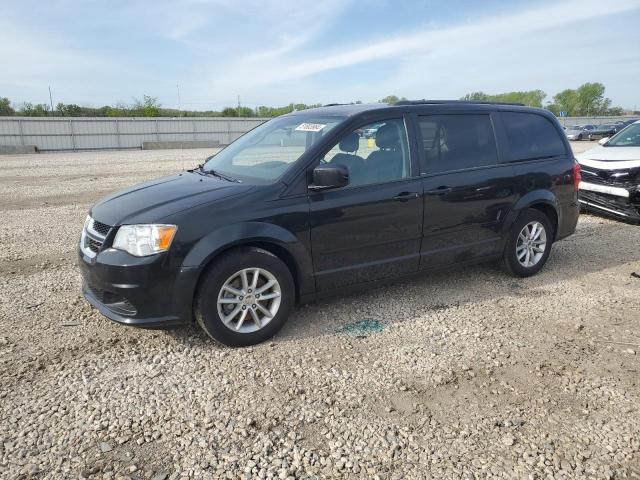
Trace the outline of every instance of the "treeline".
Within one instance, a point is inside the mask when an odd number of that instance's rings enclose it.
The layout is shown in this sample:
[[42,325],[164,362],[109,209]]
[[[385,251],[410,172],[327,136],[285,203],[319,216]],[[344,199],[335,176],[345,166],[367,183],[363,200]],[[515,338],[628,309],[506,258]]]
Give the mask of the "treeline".
[[96,108],[71,104],[58,103],[52,111],[49,104],[34,104],[26,102],[19,106],[14,107],[9,99],[5,97],[0,97],[0,116],[25,116],[44,117],[48,116],[63,117],[222,117],[275,117],[294,111],[317,107],[322,104],[292,104],[280,107],[260,106],[254,109],[245,106],[235,107],[227,107],[219,111],[215,110],[196,111],[165,108],[158,102],[157,98],[145,95],[141,99],[137,99],[130,105],[105,106]]
[[[198,111],[163,108],[155,97],[145,95],[140,99],[135,99],[131,105],[104,106],[99,108],[82,106],[71,104],[58,103],[52,111],[50,105],[25,103],[15,108],[7,97],[0,98],[0,116],[18,115],[23,116],[104,117],[256,117],[270,118],[292,112],[320,106],[320,104],[291,104],[279,107],[259,106],[254,109],[245,106],[227,107],[219,111],[213,110]],[[461,100],[519,103],[529,106],[546,108],[558,116],[563,112],[568,116],[619,116],[625,113],[621,107],[612,107],[610,98],[605,97],[605,85],[596,82],[584,84],[575,89],[567,89],[560,92],[545,104],[546,94],[543,90],[518,91],[495,94],[487,94],[483,92],[474,92],[466,94]],[[390,95],[378,101],[391,104],[407,98]],[[363,103],[359,100],[352,103]]]
[[512,103],[521,103],[528,106],[543,107],[551,111],[558,117],[562,111],[568,116],[618,116],[624,114],[624,109],[620,107],[612,107],[610,99],[605,97],[605,85],[595,82],[584,84],[575,89],[565,89],[554,96],[551,101],[542,105],[547,95],[543,90],[517,91],[492,95],[481,92],[469,93],[460,99],[464,100],[505,102]]

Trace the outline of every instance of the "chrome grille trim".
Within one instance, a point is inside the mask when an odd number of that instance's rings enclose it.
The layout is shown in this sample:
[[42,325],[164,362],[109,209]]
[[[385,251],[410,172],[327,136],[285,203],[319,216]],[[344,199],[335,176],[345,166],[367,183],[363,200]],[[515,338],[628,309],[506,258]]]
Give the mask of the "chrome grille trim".
[[93,233],[99,236],[106,237],[108,234],[111,228],[112,227],[108,225],[97,221],[93,219],[90,225],[92,234]]
[[[96,221],[91,217],[83,230],[81,235],[80,246],[82,252],[89,258],[93,258],[97,255],[101,248],[111,227]],[[104,235],[97,231],[95,227],[96,223],[101,231],[107,230]]]

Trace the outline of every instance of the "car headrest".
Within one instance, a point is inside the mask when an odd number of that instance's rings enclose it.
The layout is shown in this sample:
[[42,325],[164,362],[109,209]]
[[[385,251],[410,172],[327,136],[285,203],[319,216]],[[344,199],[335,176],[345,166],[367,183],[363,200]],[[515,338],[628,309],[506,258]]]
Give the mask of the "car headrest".
[[394,149],[400,146],[400,139],[398,133],[398,129],[395,125],[391,124],[386,124],[377,129],[375,140],[378,147],[382,149]]
[[359,147],[359,136],[356,132],[352,132],[344,137],[339,144],[339,149],[344,152],[356,152]]

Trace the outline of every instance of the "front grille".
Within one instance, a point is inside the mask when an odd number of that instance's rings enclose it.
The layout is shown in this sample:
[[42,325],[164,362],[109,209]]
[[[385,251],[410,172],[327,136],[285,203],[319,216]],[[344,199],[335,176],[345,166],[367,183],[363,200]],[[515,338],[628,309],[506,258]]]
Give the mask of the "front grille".
[[93,252],[98,253],[102,245],[102,242],[92,239],[94,238],[87,237],[85,243],[87,248]]
[[109,225],[93,220],[91,228],[96,232],[105,237],[108,233],[111,228]]
[[81,247],[85,254],[91,258],[95,256],[101,249],[106,238],[112,227],[106,224],[97,221],[93,219],[90,219],[86,226],[85,230],[83,232],[81,242]]
[[85,223],[85,227],[80,238],[80,247],[86,256],[93,258],[102,250],[102,246],[108,235],[111,230],[111,226],[105,223],[99,222],[89,217],[89,221]]
[[599,169],[589,166],[583,166],[581,170],[583,180],[590,183],[613,186],[620,186],[624,188],[629,188],[635,185],[640,179],[640,168],[610,170],[604,169]]

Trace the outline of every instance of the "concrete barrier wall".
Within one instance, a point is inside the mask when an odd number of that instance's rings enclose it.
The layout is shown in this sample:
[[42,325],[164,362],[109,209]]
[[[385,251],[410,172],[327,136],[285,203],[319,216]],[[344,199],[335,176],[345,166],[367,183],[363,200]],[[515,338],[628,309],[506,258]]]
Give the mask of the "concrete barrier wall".
[[[99,117],[91,118],[79,117],[75,118],[53,117],[0,117],[0,146],[20,146],[35,145],[38,151],[93,150],[118,149],[142,149],[145,142],[182,142],[183,148],[199,148],[200,142],[217,142],[216,146],[227,145],[248,131],[263,123],[267,119],[257,118],[205,117],[191,118],[137,118],[119,117],[115,118]],[[204,143],[205,147],[214,143]]]
[[23,154],[27,154],[36,153],[36,145],[0,145],[0,155]]

